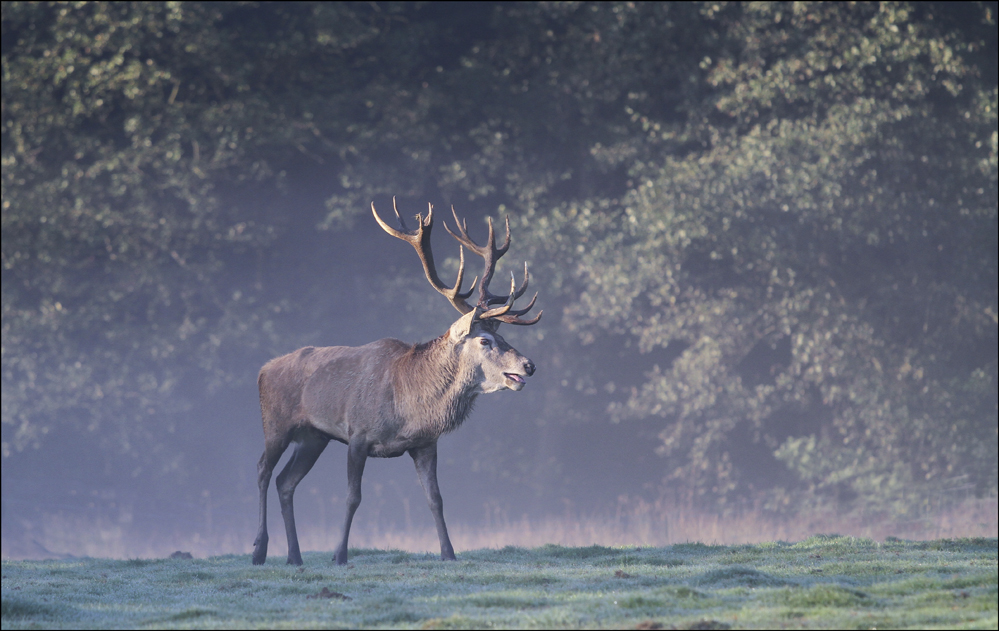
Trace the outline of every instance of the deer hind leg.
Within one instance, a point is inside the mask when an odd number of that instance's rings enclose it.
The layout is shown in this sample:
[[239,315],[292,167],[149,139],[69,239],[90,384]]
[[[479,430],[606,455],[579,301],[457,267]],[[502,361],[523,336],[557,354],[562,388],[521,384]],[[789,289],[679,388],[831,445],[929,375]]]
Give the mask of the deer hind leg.
[[347,507],[341,541],[335,552],[333,560],[337,565],[343,565],[347,563],[347,556],[349,533],[353,517],[361,501],[361,480],[368,453],[368,444],[358,437],[353,437],[348,446],[348,486]]
[[293,498],[296,487],[313,466],[328,444],[327,438],[314,434],[308,434],[295,437],[300,441],[296,445],[291,457],[277,478],[276,484],[288,541],[288,564],[297,565],[303,565],[297,534],[294,515]]
[[449,538],[443,514],[443,501],[439,490],[437,476],[437,447],[435,442],[433,445],[419,449],[413,449],[409,451],[413,459],[421,483],[423,487],[431,510],[434,517],[440,543],[442,560],[455,560],[453,548]]
[[265,564],[269,539],[267,531],[267,494],[273,470],[289,443],[286,437],[278,440],[266,441],[265,449],[258,463],[259,511],[259,522],[258,531],[254,542],[253,565]]

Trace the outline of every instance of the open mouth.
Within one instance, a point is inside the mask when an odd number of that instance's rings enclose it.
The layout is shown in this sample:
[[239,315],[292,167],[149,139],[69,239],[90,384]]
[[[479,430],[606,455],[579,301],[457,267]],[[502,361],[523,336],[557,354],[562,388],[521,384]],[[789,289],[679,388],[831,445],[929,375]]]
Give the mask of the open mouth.
[[523,377],[520,375],[512,373],[504,373],[504,376],[511,381],[517,384],[523,385],[526,383]]

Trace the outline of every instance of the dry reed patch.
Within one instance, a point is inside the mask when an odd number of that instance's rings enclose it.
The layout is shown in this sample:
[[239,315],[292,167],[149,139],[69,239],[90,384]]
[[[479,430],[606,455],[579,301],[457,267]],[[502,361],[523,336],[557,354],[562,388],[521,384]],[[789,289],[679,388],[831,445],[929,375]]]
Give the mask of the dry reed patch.
[[[665,502],[635,500],[622,504],[613,514],[548,516],[543,518],[497,519],[489,527],[451,522],[449,529],[456,551],[508,547],[532,548],[550,544],[575,547],[596,545],[609,546],[665,546],[692,541],[716,545],[732,545],[779,541],[800,541],[816,534],[831,533],[882,540],[894,537],[915,540],[968,537],[999,537],[999,504],[995,498],[967,501],[944,512],[909,521],[875,520],[831,514],[804,516],[793,519],[777,519],[761,511],[748,511],[735,515],[721,515]],[[191,551],[195,557],[248,553],[252,547],[252,535],[244,531],[228,530],[205,536],[198,532],[153,538],[107,519],[53,515],[25,539],[15,540],[2,533],[2,556],[6,559],[31,559],[76,557],[129,558],[162,558],[177,550]],[[356,529],[350,541],[358,548],[392,549],[408,552],[440,553],[435,529],[429,524],[420,529]],[[309,523],[298,523],[302,550],[333,550],[339,542],[339,527],[324,530]],[[283,530],[278,522],[271,538],[270,557],[286,555]],[[255,515],[246,516],[249,526],[255,525]]]

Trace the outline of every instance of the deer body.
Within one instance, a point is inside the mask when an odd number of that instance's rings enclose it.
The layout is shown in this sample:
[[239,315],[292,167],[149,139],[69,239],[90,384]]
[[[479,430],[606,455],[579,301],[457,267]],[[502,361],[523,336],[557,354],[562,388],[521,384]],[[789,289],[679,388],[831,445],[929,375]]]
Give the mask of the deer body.
[[360,432],[371,445],[371,456],[394,457],[402,454],[414,439],[443,434],[433,430],[449,421],[457,425],[460,421],[441,397],[441,388],[435,388],[437,406],[430,405],[435,400],[406,380],[403,375],[424,375],[431,386],[446,380],[453,384],[447,390],[460,389],[452,362],[440,361],[442,357],[425,358],[425,351],[418,358],[414,347],[390,338],[360,347],[308,347],[271,361],[262,368],[259,379],[262,407],[271,413],[265,415],[265,424],[279,424],[290,415],[296,423],[317,430],[331,439],[348,444],[353,436]]
[[[467,418],[478,395],[504,389],[521,390],[536,367],[495,332],[500,322],[532,325],[541,317],[522,321],[519,316],[531,308],[511,312],[513,300],[526,290],[527,274],[521,288],[501,297],[483,290],[499,257],[510,243],[496,249],[490,223],[490,256],[484,247],[486,266],[480,300],[474,308],[463,301],[469,295],[460,293],[463,262],[454,289],[445,287],[437,278],[429,245],[432,209],[426,220],[419,216],[420,228],[416,234],[391,230],[375,215],[387,232],[415,244],[431,283],[464,314],[443,335],[427,343],[413,345],[387,338],[359,347],[307,347],[272,360],[261,369],[258,380],[266,448],[257,466],[260,497],[260,520],[252,562],[264,563],[267,550],[266,498],[272,472],[285,449],[295,443],[294,453],[276,481],[288,542],[288,564],[302,564],[293,512],[293,492],[332,439],[348,445],[348,486],[347,509],[341,541],[333,559],[339,564],[346,563],[350,525],[361,498],[361,478],[367,457],[395,457],[410,453],[436,522],[443,560],[455,559],[443,516],[443,505],[436,476],[437,442],[440,436],[457,428]],[[458,225],[462,238],[478,249],[462,225]],[[488,308],[501,300],[504,307]]]

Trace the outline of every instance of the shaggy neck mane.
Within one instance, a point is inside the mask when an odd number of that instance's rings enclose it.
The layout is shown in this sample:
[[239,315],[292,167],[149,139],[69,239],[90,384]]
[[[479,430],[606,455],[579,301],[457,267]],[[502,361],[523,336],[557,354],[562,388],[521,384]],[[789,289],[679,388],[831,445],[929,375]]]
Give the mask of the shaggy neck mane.
[[396,409],[409,420],[416,421],[421,428],[420,434],[441,436],[459,427],[471,411],[476,397],[473,367],[463,365],[448,338],[449,331],[441,336],[428,342],[415,345],[398,360],[399,368],[397,375],[409,375],[410,379],[400,380],[396,385]]

